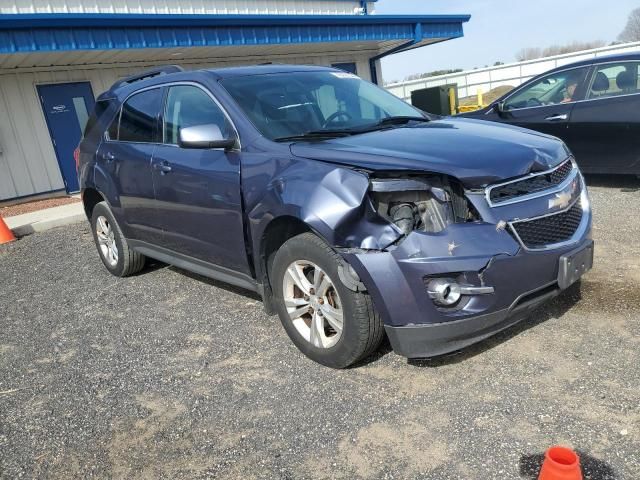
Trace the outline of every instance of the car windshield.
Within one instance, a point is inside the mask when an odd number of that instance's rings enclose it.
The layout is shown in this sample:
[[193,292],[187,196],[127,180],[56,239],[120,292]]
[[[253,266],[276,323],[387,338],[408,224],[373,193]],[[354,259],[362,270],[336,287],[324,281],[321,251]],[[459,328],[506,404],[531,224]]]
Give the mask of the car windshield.
[[422,118],[422,113],[398,98],[384,90],[349,73],[334,71],[315,71],[266,74],[223,79],[222,84],[262,134],[272,140],[284,139],[308,135],[310,131],[317,136],[329,135],[333,132],[346,132],[357,133],[358,129],[374,126],[387,118],[393,117]]

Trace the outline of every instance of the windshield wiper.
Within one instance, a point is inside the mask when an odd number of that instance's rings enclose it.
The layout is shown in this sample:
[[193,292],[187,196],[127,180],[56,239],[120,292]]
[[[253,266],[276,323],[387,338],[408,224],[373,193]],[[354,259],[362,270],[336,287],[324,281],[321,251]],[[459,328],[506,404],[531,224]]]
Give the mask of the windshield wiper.
[[405,124],[412,121],[421,122],[428,122],[432,120],[428,117],[414,116],[392,116],[385,118],[374,124],[344,129],[322,130],[309,131],[298,135],[287,136],[274,139],[277,142],[282,142],[300,140],[321,139],[343,137],[370,132],[388,126],[401,124]]
[[279,142],[283,142],[299,140],[326,139],[349,136],[355,133],[347,130],[318,130],[316,131],[310,131],[295,135],[275,138],[274,141]]
[[378,122],[375,126],[380,126],[402,124],[407,123],[411,121],[424,122],[429,122],[432,120],[428,117],[416,116],[391,116],[383,119]]

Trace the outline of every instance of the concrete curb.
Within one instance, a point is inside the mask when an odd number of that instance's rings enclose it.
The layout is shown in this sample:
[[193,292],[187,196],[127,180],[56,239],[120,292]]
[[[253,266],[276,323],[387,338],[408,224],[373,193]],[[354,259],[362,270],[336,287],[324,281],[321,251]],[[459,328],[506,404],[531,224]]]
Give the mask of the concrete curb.
[[23,237],[38,232],[42,232],[57,227],[86,221],[86,218],[84,214],[80,214],[61,218],[56,218],[18,226],[12,229],[16,237]]
[[81,203],[70,204],[6,218],[4,219],[7,225],[13,232],[16,237],[21,237],[38,232],[42,232],[54,228],[79,222],[86,221],[86,217]]

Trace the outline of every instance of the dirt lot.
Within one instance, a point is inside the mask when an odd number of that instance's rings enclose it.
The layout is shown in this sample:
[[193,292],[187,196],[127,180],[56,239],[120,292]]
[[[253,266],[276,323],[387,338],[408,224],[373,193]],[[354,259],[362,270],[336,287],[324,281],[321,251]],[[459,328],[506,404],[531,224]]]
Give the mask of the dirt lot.
[[0,248],[0,478],[315,478],[535,479],[541,452],[554,443],[570,444],[581,452],[587,479],[640,479],[640,182],[591,178],[595,215],[596,265],[580,285],[537,312],[529,321],[459,354],[441,359],[409,362],[385,349],[367,364],[347,371],[333,371],[308,361],[289,343],[276,317],[267,317],[254,296],[161,264],[131,279],[115,279],[102,267],[85,224],[39,233]]

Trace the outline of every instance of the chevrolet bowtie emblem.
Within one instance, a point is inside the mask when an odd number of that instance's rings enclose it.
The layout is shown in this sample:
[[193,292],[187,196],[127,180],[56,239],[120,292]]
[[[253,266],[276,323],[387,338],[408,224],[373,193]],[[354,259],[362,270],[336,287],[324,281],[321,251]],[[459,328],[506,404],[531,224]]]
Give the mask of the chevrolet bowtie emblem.
[[567,208],[572,198],[572,193],[569,191],[564,191],[557,194],[555,198],[549,199],[549,209],[557,208],[562,209]]

